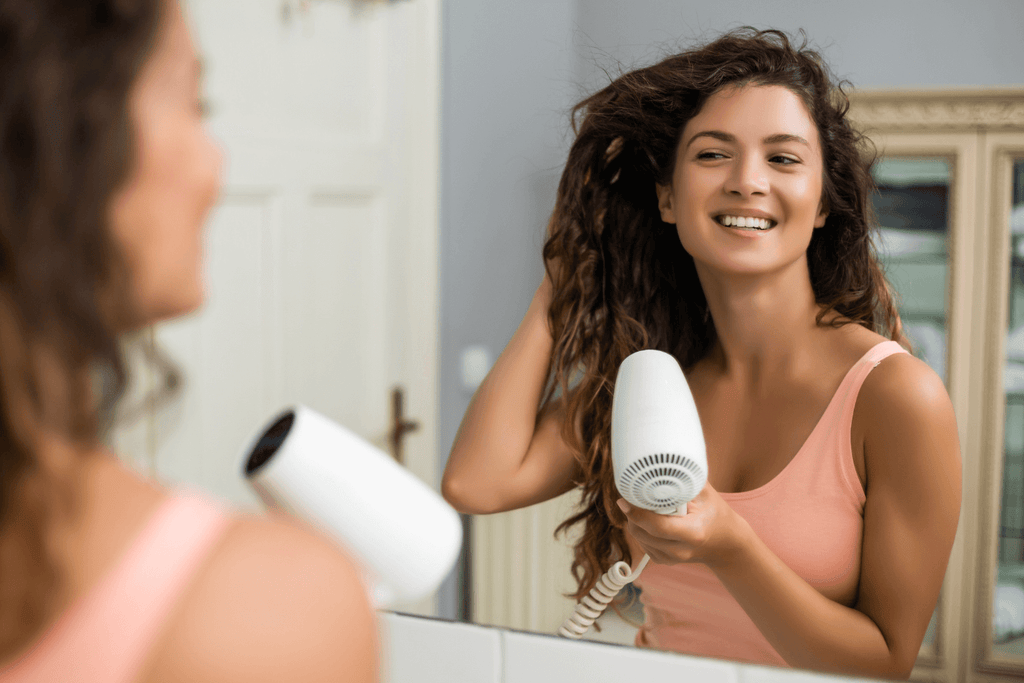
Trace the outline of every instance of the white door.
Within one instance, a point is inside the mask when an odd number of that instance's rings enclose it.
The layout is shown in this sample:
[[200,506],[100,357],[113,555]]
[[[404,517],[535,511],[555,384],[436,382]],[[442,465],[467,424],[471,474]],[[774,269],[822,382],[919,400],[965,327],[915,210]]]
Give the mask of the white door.
[[114,437],[126,456],[170,484],[195,485],[224,500],[252,510],[261,508],[241,478],[243,444],[280,409],[302,402],[387,449],[392,420],[392,388],[403,387],[406,417],[420,424],[404,441],[405,465],[437,490],[436,382],[439,138],[439,0],[409,0],[387,3],[358,0],[186,0],[196,41],[206,64],[206,94],[214,109],[209,128],[225,149],[225,189],[209,223],[206,239],[206,305],[195,316],[156,327],[155,338],[185,372],[180,400]]

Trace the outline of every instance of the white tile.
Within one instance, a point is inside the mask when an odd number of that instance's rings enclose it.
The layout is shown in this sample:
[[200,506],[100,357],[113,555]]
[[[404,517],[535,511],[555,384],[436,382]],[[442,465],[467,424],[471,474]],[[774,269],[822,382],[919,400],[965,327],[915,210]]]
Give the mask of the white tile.
[[563,683],[567,681],[585,681],[589,683],[625,683],[629,681],[687,681],[691,683],[738,683],[738,665],[728,662],[653,651],[629,646],[570,640],[561,637],[505,631],[504,635],[505,683]]
[[739,665],[739,683],[879,683],[879,679],[865,678],[858,678],[786,668],[749,665]]
[[[608,643],[632,646],[634,644],[638,628],[617,615],[613,610],[609,609],[600,616],[595,623],[583,636],[583,640],[594,642]],[[600,632],[595,628],[598,624],[601,628]]]
[[381,683],[501,683],[501,636],[499,630],[437,619],[381,612],[379,618],[382,653]]

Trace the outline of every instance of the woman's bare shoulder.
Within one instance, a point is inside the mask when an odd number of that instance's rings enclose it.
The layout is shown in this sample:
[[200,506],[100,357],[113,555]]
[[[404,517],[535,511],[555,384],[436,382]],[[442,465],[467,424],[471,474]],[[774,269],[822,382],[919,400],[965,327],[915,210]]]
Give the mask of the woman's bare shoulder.
[[142,680],[152,683],[188,680],[196,683],[244,680],[251,683],[287,680],[299,683],[343,680],[354,681],[376,681],[378,661],[376,622],[357,570],[349,557],[330,540],[305,525],[282,516],[238,516],[179,604],[152,656]]
[[833,345],[832,358],[838,357],[850,365],[860,359],[871,349],[881,343],[889,341],[888,338],[856,322],[851,321],[831,331],[831,337]]
[[[942,379],[926,362],[908,354],[894,354],[881,363],[886,371],[870,373],[865,380],[858,398],[855,414],[863,413],[863,418],[876,432],[882,429],[895,429],[899,431],[915,428],[927,433],[940,421],[956,426],[950,398]],[[886,436],[883,432],[879,440],[884,440]]]
[[859,424],[868,484],[877,495],[883,486],[890,488],[896,497],[919,493],[925,489],[921,481],[939,475],[944,482],[941,488],[959,478],[961,468],[958,430],[951,400],[942,378],[923,361],[909,354],[894,354],[880,363],[879,371],[869,373],[862,386],[854,412],[854,421]]

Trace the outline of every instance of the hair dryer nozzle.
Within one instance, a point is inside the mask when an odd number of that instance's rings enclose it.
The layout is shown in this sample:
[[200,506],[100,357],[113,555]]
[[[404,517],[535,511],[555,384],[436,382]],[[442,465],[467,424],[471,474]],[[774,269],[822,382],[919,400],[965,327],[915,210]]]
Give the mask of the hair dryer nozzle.
[[419,600],[437,588],[453,566],[462,544],[462,526],[458,514],[434,491],[382,451],[350,431],[302,405],[278,415],[266,429],[260,431],[245,451],[243,471],[247,481],[264,503],[299,517],[338,540],[367,571],[370,593],[378,609]]
[[637,507],[667,514],[682,508],[702,490],[707,480],[707,464],[705,442],[695,403],[678,362],[669,354],[655,350],[645,350],[629,355],[620,366],[614,390],[611,433],[613,466],[616,485],[623,498]]

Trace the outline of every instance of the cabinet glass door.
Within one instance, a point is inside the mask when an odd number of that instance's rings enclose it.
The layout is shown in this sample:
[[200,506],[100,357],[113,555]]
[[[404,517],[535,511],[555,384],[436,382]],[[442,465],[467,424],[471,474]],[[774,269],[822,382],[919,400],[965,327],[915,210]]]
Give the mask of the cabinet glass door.
[[1019,656],[1024,655],[1024,158],[1013,163],[1010,221],[1010,264],[1008,325],[1003,373],[1005,400],[1003,439],[1003,471],[998,531],[998,551],[992,614],[992,648],[994,653]]
[[[873,198],[873,205],[881,230],[878,253],[889,282],[898,295],[899,314],[915,355],[929,365],[948,385],[946,360],[948,303],[948,243],[950,219],[950,162],[944,158],[884,157],[876,163],[872,173],[879,189]],[[939,609],[931,618],[921,649],[934,647]]]

